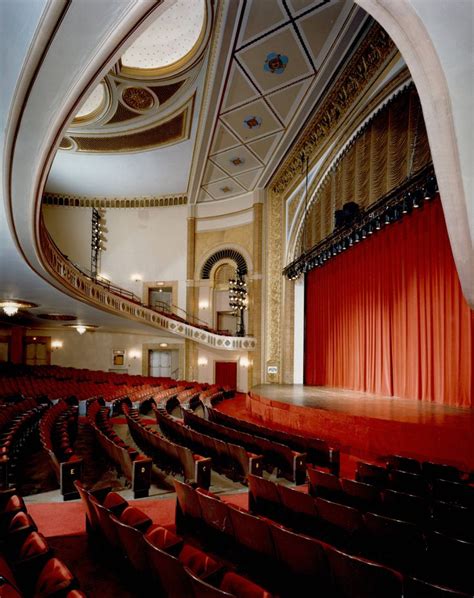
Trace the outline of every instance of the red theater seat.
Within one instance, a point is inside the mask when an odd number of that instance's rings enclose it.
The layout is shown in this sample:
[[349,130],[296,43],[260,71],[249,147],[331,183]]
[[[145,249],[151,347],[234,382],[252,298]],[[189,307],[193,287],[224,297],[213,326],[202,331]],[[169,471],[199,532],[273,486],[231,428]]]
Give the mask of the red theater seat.
[[183,547],[183,540],[172,532],[161,526],[157,525],[152,525],[147,531],[144,537],[153,545],[177,557]]
[[378,489],[376,486],[359,481],[342,478],[340,480],[342,489],[344,493],[344,502],[349,505],[362,511],[373,511],[377,512],[380,507],[380,494]]
[[71,586],[75,582],[75,578],[68,568],[58,558],[51,558],[46,564],[40,574],[35,587],[34,598],[42,598],[55,595]]
[[123,511],[119,518],[120,522],[121,522],[142,532],[144,532],[152,525],[152,521],[144,512],[137,508],[128,506]]
[[224,591],[212,585],[201,579],[192,573],[189,569],[185,568],[186,574],[189,578],[193,592],[193,598],[234,598],[235,595]]
[[105,498],[103,504],[104,506],[117,516],[120,516],[128,505],[128,502],[119,494],[115,492],[109,492]]
[[241,576],[233,572],[229,572],[224,575],[221,585],[220,586],[221,590],[239,598],[272,598],[272,594],[256,584]]
[[284,513],[283,519],[285,523],[296,530],[306,533],[312,533],[318,529],[318,515],[314,498],[310,495],[282,485],[278,485],[278,490]]
[[326,550],[329,561],[332,577],[332,582],[339,598],[401,598],[403,589],[403,578],[399,573],[382,565],[354,556],[349,555],[328,546]]

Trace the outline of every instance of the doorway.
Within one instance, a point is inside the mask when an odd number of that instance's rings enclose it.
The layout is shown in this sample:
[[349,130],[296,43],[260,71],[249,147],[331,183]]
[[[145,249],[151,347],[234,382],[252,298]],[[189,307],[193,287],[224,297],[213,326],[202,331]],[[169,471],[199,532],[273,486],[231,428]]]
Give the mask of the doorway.
[[179,354],[178,350],[149,350],[148,366],[148,375],[155,377],[165,377],[173,379],[178,379],[179,375]]
[[26,365],[50,365],[50,358],[51,354],[50,345],[51,337],[25,337],[25,361]]
[[236,390],[237,386],[237,362],[223,362],[215,361],[215,384],[219,386],[227,386]]

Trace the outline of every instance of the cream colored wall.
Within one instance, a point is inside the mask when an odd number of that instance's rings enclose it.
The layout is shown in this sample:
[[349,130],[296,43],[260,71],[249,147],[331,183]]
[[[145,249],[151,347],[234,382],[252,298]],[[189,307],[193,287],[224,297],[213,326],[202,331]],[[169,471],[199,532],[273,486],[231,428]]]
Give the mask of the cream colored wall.
[[251,354],[245,351],[216,351],[204,347],[198,346],[197,357],[197,381],[211,384],[215,382],[215,361],[233,361],[237,362],[237,390],[240,392],[248,392],[249,388],[248,377],[248,368],[247,364],[251,365]]
[[[114,284],[134,292],[137,296],[142,297],[142,281],[178,281],[178,307],[186,309],[186,278],[187,206],[167,207],[132,209],[123,208],[109,209],[105,211],[105,248],[100,255],[100,273],[107,276]],[[90,269],[90,245],[91,209],[50,206],[44,206],[45,224],[59,248],[75,262]],[[132,279],[132,275],[139,275],[141,281],[136,282]]]
[[86,208],[64,207],[48,206],[43,206],[43,216],[46,227],[56,244],[62,252],[68,256],[70,260],[80,266],[90,269],[90,261],[91,251],[90,247],[91,239],[91,228],[92,208]]
[[[63,347],[51,351],[51,364],[60,366],[82,368],[96,370],[123,369],[113,365],[113,350],[125,350],[124,373],[133,374],[142,374],[142,345],[158,345],[163,342],[170,342],[169,337],[128,334],[127,333],[87,332],[83,335],[79,335],[76,331],[62,330],[49,330],[41,329],[41,331],[28,331],[27,336],[34,336],[40,332],[41,335],[50,336],[52,341],[62,341]],[[173,348],[178,348],[177,345],[184,346],[184,341],[177,341],[173,340]]]

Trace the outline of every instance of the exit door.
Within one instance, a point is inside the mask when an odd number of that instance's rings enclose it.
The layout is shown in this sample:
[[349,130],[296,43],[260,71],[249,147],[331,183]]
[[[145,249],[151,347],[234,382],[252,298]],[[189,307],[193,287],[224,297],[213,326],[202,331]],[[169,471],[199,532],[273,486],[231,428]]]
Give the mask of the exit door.
[[215,381],[216,385],[221,386],[227,386],[236,390],[237,386],[237,362],[215,362]]

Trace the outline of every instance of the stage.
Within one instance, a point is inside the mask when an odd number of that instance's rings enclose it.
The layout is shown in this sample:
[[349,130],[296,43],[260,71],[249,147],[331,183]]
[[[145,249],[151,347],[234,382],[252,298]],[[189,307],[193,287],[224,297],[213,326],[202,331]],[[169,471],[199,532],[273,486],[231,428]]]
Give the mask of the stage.
[[474,469],[474,409],[450,407],[428,402],[390,397],[382,397],[354,391],[302,385],[259,385],[251,389],[246,400],[246,409],[250,417],[275,426],[295,429],[303,433],[329,440],[339,446],[342,451],[356,457],[374,460],[383,455],[398,454],[409,456],[422,460],[431,460],[454,465],[463,469]]

